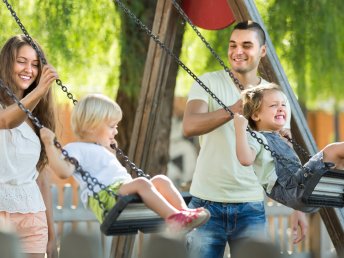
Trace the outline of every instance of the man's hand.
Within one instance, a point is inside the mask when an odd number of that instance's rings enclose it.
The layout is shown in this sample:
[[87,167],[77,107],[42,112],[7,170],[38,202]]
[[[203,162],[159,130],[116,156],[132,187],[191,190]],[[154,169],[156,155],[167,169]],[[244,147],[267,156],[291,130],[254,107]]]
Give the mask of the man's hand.
[[[308,232],[308,225],[309,227],[308,221],[305,214],[303,212],[295,210],[291,216],[292,235],[293,239],[293,243],[296,244],[304,240]],[[300,227],[300,230],[298,230],[298,227]]]
[[241,99],[238,100],[238,101],[231,106],[227,107],[234,113],[237,113],[241,115],[243,114],[243,104]]

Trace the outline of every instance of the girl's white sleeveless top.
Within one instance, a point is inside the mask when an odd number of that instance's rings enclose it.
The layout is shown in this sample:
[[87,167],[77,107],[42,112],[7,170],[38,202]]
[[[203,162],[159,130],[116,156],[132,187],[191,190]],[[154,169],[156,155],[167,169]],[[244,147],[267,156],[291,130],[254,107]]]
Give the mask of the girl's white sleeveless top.
[[0,129],[0,211],[5,211],[11,213],[33,213],[41,211],[45,211],[45,205],[39,188],[36,182],[38,175],[36,167],[40,155],[41,145],[38,137],[30,126],[24,121],[21,125],[13,129]]

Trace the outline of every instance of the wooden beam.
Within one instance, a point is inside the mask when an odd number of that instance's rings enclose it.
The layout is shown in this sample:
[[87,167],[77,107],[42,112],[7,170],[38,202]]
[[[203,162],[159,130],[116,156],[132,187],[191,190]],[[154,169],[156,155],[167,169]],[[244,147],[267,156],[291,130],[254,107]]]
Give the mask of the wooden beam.
[[[153,143],[155,144],[158,132],[157,129],[159,125],[160,115],[166,116],[170,118],[172,114],[172,106],[167,105],[167,110],[163,101],[166,97],[166,91],[171,92],[172,87],[172,98],[176,81],[170,81],[171,75],[171,68],[175,63],[171,64],[171,58],[151,39],[149,47],[142,81],[140,97],[135,119],[134,127],[129,152],[129,157],[143,169],[148,169],[150,160],[153,158],[150,154],[150,150],[154,149]],[[180,26],[177,22],[178,16],[170,0],[159,0],[157,4],[156,12],[152,30],[154,34],[159,36],[160,41],[168,48],[172,50],[174,47],[175,39]],[[173,69],[173,77],[176,78],[177,69]],[[165,109],[167,113],[161,111]]]
[[[155,165],[161,161],[161,155],[168,157],[168,145],[163,146],[159,143],[159,139],[163,139],[168,143],[170,130],[158,130],[161,123],[171,123],[172,109],[177,67],[175,63],[171,64],[171,58],[151,39],[148,50],[142,82],[138,107],[136,112],[134,126],[129,151],[129,158],[139,167],[145,171],[151,171],[151,168],[160,169]],[[180,43],[182,38],[181,25],[177,20],[178,16],[170,0],[158,0],[153,25],[152,32],[170,49],[174,49],[175,40],[176,36],[180,37]],[[128,258],[132,257],[132,250],[135,236],[122,236],[114,238],[111,257],[118,258]],[[166,158],[165,166],[167,167],[168,158]],[[165,124],[164,129],[171,127]],[[179,50],[175,52],[179,56]]]
[[340,209],[322,209],[320,210],[320,214],[329,234],[331,238],[333,244],[336,249],[338,256],[338,257],[342,257],[344,254],[344,221],[344,209],[342,208]]
[[[266,33],[267,39],[267,55],[262,61],[259,67],[259,71],[262,76],[269,81],[275,82],[282,87],[290,102],[292,111],[292,132],[294,139],[310,153],[315,153],[317,150],[316,144],[308,127],[307,122],[303,114],[286,76],[277,56],[266,29],[253,0],[227,0],[234,13],[237,22],[245,20],[252,20],[257,22],[262,26]],[[344,248],[344,213],[343,209],[326,208],[321,210],[320,214],[326,226],[332,241],[338,253],[343,252]]]

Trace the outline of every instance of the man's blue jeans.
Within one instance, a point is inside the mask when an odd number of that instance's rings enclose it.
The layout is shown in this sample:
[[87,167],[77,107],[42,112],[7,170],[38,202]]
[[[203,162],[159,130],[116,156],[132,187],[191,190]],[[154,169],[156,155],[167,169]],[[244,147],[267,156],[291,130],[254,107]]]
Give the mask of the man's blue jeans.
[[222,203],[203,200],[193,196],[188,206],[191,208],[203,207],[209,210],[211,216],[208,222],[204,225],[195,229],[187,235],[187,247],[192,258],[223,258],[226,244],[228,242],[231,253],[232,253],[238,241],[249,238],[261,238],[267,236],[264,202],[232,203]]

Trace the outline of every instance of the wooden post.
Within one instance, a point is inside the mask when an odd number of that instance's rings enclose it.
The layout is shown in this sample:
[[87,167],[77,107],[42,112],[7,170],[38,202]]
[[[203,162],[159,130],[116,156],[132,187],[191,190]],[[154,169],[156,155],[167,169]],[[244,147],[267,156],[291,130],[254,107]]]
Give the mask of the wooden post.
[[[178,68],[174,61],[171,64],[171,58],[151,39],[149,46],[142,82],[139,102],[136,114],[129,152],[129,158],[139,167],[151,175],[161,172],[168,162],[168,155],[170,127],[172,113],[175,82]],[[173,49],[176,41],[178,45],[174,52],[178,57],[180,52],[183,29],[182,24],[177,23],[177,14],[170,0],[158,0],[156,10],[152,31],[169,49]],[[114,238],[112,248],[111,257],[118,258],[131,258],[135,236],[120,236]],[[154,167],[160,171],[152,171]],[[164,125],[159,127],[162,123]]]
[[332,209],[326,208],[328,209],[322,209],[320,210],[320,214],[331,238],[333,244],[336,250],[338,255],[343,255],[344,257],[344,240],[343,242],[344,236],[344,210],[343,208],[339,209]]
[[[158,164],[153,160],[165,159],[165,166],[168,162],[168,158],[162,158],[160,153],[164,152],[168,154],[168,146],[160,145],[158,140],[169,139],[169,130],[163,133],[159,128],[159,123],[170,123],[171,121],[173,100],[177,67],[172,59],[151,39],[148,51],[145,68],[142,81],[141,92],[132,135],[129,155],[137,165],[153,174],[156,172],[150,170],[155,168],[150,165],[155,164],[159,166],[164,164]],[[155,35],[159,35],[160,41],[164,43],[166,47],[173,50],[177,34],[179,38],[176,42],[181,42],[182,33],[183,27],[177,21],[178,16],[170,0],[159,0],[157,5],[155,17],[152,30]],[[180,45],[178,49],[173,52],[178,56],[180,51]],[[167,128],[171,127],[167,124]]]
[[[275,52],[274,48],[268,35],[266,32],[267,40],[267,56],[262,61],[259,67],[259,71],[263,77],[269,81],[275,82],[281,86],[286,94],[290,102],[292,111],[292,130],[293,136],[296,140],[296,142],[300,144],[311,153],[315,153],[317,149],[316,145],[300,107],[287,79],[283,69]],[[340,253],[344,251],[344,209],[340,209],[327,208],[325,209],[321,209],[320,213],[326,227],[337,252]],[[227,0],[235,16],[236,21],[251,20],[258,22],[265,30],[263,22],[257,10],[253,0]],[[319,251],[312,249],[314,253]],[[311,244],[314,248],[316,245]]]

